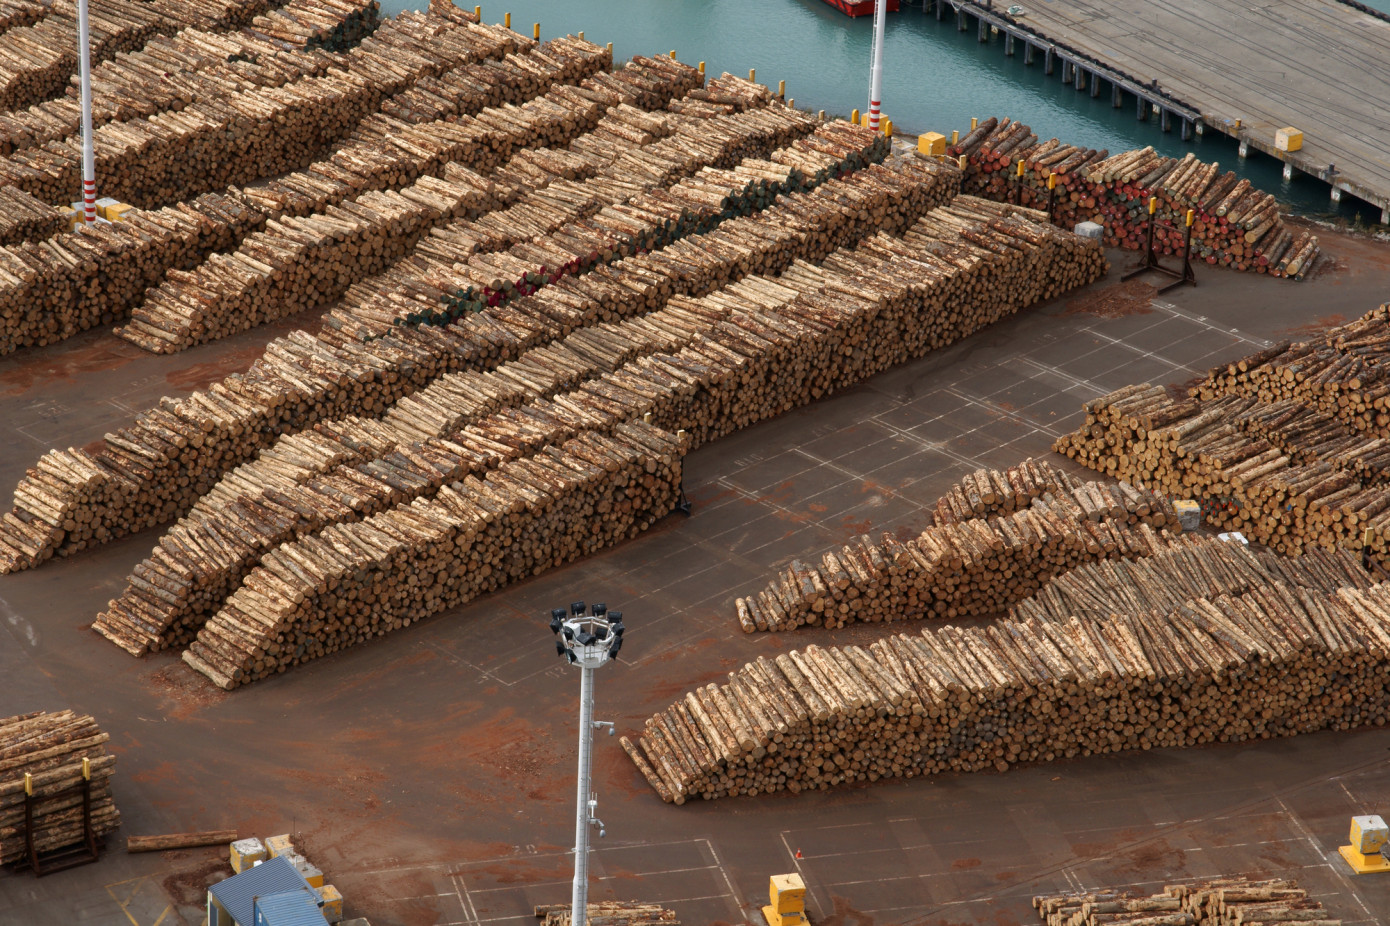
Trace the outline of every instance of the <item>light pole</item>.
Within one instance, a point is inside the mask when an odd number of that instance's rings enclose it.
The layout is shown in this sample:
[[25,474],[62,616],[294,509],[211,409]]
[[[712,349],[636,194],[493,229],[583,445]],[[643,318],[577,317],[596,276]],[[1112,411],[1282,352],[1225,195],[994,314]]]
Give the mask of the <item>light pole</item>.
[[609,612],[603,603],[595,603],[589,610],[583,601],[571,603],[569,614],[562,608],[552,609],[550,627],[556,638],[556,653],[581,668],[578,778],[576,795],[575,868],[572,890],[571,926],[587,926],[588,840],[589,826],[598,825],[600,837],[605,835],[604,824],[595,816],[597,801],[590,786],[592,733],[595,728],[607,727],[610,736],[614,733],[612,722],[593,721],[594,671],[611,659],[616,659],[622,644],[624,629],[621,611]]
[[94,148],[92,114],[90,53],[88,10],[88,0],[77,0],[81,114],[82,144],[83,208],[85,223],[96,223],[96,205],[94,163]]
[[875,131],[879,131],[880,123],[882,68],[882,60],[887,0],[877,0],[875,5],[874,34],[872,54],[871,79],[869,110],[870,128]]

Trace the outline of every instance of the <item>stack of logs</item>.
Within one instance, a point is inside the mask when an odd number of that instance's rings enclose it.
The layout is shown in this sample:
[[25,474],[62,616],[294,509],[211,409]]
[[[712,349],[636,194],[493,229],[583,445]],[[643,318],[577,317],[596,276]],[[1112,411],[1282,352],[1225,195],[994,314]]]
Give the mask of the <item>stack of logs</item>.
[[[587,926],[681,926],[674,912],[654,904],[619,901],[588,901],[586,909]],[[571,926],[571,905],[567,904],[535,905],[534,914],[541,922],[540,926]]]
[[[1043,587],[1056,576],[1099,558],[1153,557],[1172,543],[1171,535],[1146,528],[1179,529],[1172,508],[1164,498],[1126,484],[1081,483],[1033,463],[1010,470],[1037,473],[1038,482],[1018,485],[1013,496],[1038,492],[1017,511],[944,521],[903,542],[886,533],[877,545],[866,535],[810,565],[795,560],[759,595],[735,600],[738,619],[744,632],[789,630],[808,625],[837,628],[854,621],[872,622],[933,617],[950,618],[994,614]],[[980,480],[978,473],[966,478],[972,488],[981,481],[1009,486],[1006,475],[995,472]],[[946,498],[964,490],[958,485]]]
[[[606,432],[647,414],[671,430],[698,423],[704,436],[721,434],[806,401],[873,368],[878,359],[862,351],[860,363],[789,362],[788,348],[817,357],[848,356],[841,339],[855,335],[854,325],[837,323],[821,309],[815,316],[801,314],[804,306],[821,303],[831,282],[837,295],[856,290],[855,276],[837,280],[809,265],[796,265],[778,283],[735,284],[696,303],[687,302],[624,324],[578,330],[555,349],[541,347],[490,376],[457,375],[448,388],[424,390],[431,402],[406,403],[381,426],[355,418],[319,426],[315,442],[284,440],[262,461],[240,468],[164,539],[154,555],[138,568],[125,595],[97,619],[96,629],[134,653],[185,642],[237,584],[276,547],[393,505],[416,504],[446,480],[489,468],[498,454],[507,459],[523,435],[528,448],[537,440],[555,441],[555,422]],[[894,328],[878,336],[897,345],[922,316],[886,314]],[[898,205],[926,199],[921,193],[896,196],[864,184],[873,203]],[[875,299],[858,306],[840,297],[841,311],[874,320],[882,306]],[[1007,208],[977,202],[1002,228],[1010,226],[998,218]],[[915,165],[906,172],[920,185],[934,174]],[[772,369],[800,370],[808,378],[765,375]],[[922,276],[898,262],[904,280]],[[770,327],[772,307],[779,308],[781,323]]]
[[[366,193],[319,216],[274,222],[231,254],[215,256],[192,274],[174,276],[134,311],[131,324],[116,333],[148,349],[168,353],[338,299],[354,284],[398,262],[427,231],[431,235],[420,256],[426,260],[439,254],[446,271],[492,296],[477,308],[499,305],[505,299],[640,246],[631,238],[631,215],[676,214],[663,227],[670,238],[695,231],[692,216],[705,218],[711,210],[684,189],[692,180],[658,193],[631,176],[642,149],[629,146],[617,167],[610,161],[586,182],[561,180],[530,190],[498,189],[471,170],[452,169],[452,176],[473,181],[453,189],[427,175],[399,193]],[[585,95],[594,89],[587,80],[577,89],[563,85],[520,107],[513,107],[496,127],[505,135],[506,148],[530,150],[533,169],[541,165],[535,154],[590,130],[612,132],[642,115],[637,109],[604,115],[609,106]],[[742,124],[705,120],[671,137],[689,143],[697,130],[704,145],[720,144],[724,160],[739,151],[757,155],[812,129],[815,121],[787,109],[779,125],[768,125],[776,115],[768,110],[757,124],[747,117]],[[551,42],[550,56],[560,57],[568,74],[580,78],[606,60],[602,48],[569,49]],[[362,336],[364,330],[352,303],[380,289],[368,284],[331,315],[327,324]],[[450,153],[476,170],[494,166],[474,160],[467,144]],[[454,311],[430,314],[445,323],[463,313],[457,304]],[[486,110],[476,117],[491,126],[502,111]],[[424,274],[420,261],[411,260],[407,272],[416,279]],[[640,245],[650,248],[665,244],[648,236]],[[575,158],[564,158],[562,170],[575,167]],[[727,183],[751,183],[736,173]],[[383,280],[395,291],[399,284],[389,276]],[[368,332],[377,336],[386,330],[378,324]],[[479,217],[482,211],[496,207],[499,212]]]
[[100,730],[93,718],[66,710],[57,712],[37,712],[0,719],[0,864],[20,861],[26,857],[25,808],[25,775],[31,775],[30,784],[34,798],[33,848],[39,853],[80,844],[84,841],[81,785],[83,778],[83,758],[89,760],[92,828],[97,837],[119,827],[120,817],[109,790],[116,757],[107,753],[104,745],[110,735]]
[[[353,417],[319,422],[313,430],[285,437],[255,460],[234,470],[194,505],[192,513],[164,537],[152,556],[136,568],[126,593],[98,618],[95,628],[135,654],[186,643],[261,557],[273,547],[346,518],[361,517],[435,490],[440,482],[414,464],[409,454],[422,452],[439,461],[452,445],[471,446],[500,421],[516,428],[518,413],[537,417],[542,428],[555,412],[549,400],[604,409],[594,426],[605,427],[654,410],[653,399],[676,400],[682,389],[654,365],[633,376],[642,357],[694,342],[744,294],[737,284],[708,298],[708,308],[668,291],[672,312],[656,308],[640,319],[599,323],[537,347],[492,371],[474,370],[443,376],[426,388],[398,402],[380,422]],[[733,220],[727,226],[776,226],[781,212],[796,217],[797,238],[755,237],[770,263],[764,266],[737,264],[724,272],[778,269],[776,261],[825,256],[802,248],[849,242],[848,233],[866,234],[878,227],[898,229],[950,193],[952,175],[913,159],[888,167],[875,166],[807,193],[791,195],[759,216]],[[707,258],[729,259],[733,248],[686,252],[686,268],[720,269]],[[592,312],[622,310],[622,302],[591,289]],[[750,304],[765,296],[767,281],[754,280],[746,298]],[[862,225],[838,225],[848,207],[867,218]],[[410,479],[412,474],[425,478],[406,488],[383,485],[390,477]],[[451,466],[467,472],[474,462],[454,451]],[[619,263],[649,265],[661,252]],[[628,376],[594,382],[626,365]],[[826,235],[806,235],[825,226]],[[717,381],[705,362],[711,386]],[[699,276],[688,281],[704,289]]]
[[1023,123],[989,118],[947,151],[949,155],[967,157],[963,189],[976,195],[1041,208],[1051,205],[1052,220],[1066,228],[1087,220],[1104,226],[1104,243],[1133,250],[1145,247],[1151,198],[1156,198],[1159,225],[1154,234],[1154,248],[1163,255],[1182,254],[1186,212],[1193,210],[1192,257],[1211,264],[1300,279],[1315,265],[1319,252],[1317,237],[1305,230],[1296,230],[1283,223],[1274,196],[1255,188],[1232,172],[1220,173],[1218,164],[1199,161],[1190,153],[1179,159],[1160,155],[1150,147],[1116,154],[1069,145],[1054,139],[1043,142]]
[[1293,881],[1281,879],[1259,880],[1233,878],[1165,886],[1163,893],[1144,897],[1105,890],[1034,896],[1033,904],[1047,926],[1185,926],[1243,926],[1255,923],[1277,926],[1314,923],[1318,926],[1340,926],[1340,920],[1331,917],[1329,912]]
[[62,211],[41,201],[27,193],[10,187],[0,187],[0,248],[32,240],[41,240],[54,236],[69,226],[69,219]]
[[375,30],[379,22],[379,0],[316,0],[311,6],[293,10],[276,9],[258,17],[251,27],[252,31],[276,41],[300,48],[323,48],[330,51],[341,51],[354,47]]
[[1126,387],[1086,404],[1086,418],[1079,430],[1058,440],[1054,448],[1085,465],[1177,497],[1199,499],[1204,516],[1214,524],[1291,554],[1315,546],[1361,549],[1383,562],[1390,553],[1390,431],[1377,421],[1373,384],[1382,370],[1375,345],[1388,334],[1385,307],[1329,335],[1322,344],[1280,344],[1212,372],[1190,398],[1174,397],[1166,388],[1146,385]]
[[[317,420],[352,413],[379,415],[391,401],[426,384],[442,372],[482,361],[498,362],[531,345],[517,342],[514,323],[503,324],[504,310],[468,316],[467,324],[424,330],[402,329],[364,345],[352,338],[333,346],[309,336],[292,336],[272,343],[265,357],[247,373],[143,416],[134,427],[109,436],[99,456],[78,450],[48,454],[17,493],[19,508],[4,519],[0,549],[9,565],[31,565],[60,548],[68,552],[161,522],[188,508],[223,472],[244,461],[281,432],[299,430]],[[558,336],[531,323],[525,329],[539,340]],[[611,292],[634,291],[616,280]],[[402,293],[419,290],[402,280]],[[842,152],[855,153],[861,149],[840,145]]]
[[[728,684],[703,686],[648,720],[636,744],[624,736],[622,744],[646,780],[667,801],[823,788],[846,782],[995,768],[1080,755],[1270,737],[1383,723],[1390,712],[1390,586],[1373,584],[1368,574],[1348,572],[1345,561],[1311,569],[1263,570],[1242,545],[1189,537],[1181,541],[1197,552],[1210,594],[1164,613],[1135,607],[1129,590],[1098,588],[1091,606],[1064,616],[1014,616],[981,626],[946,626],[880,639],[869,646],[809,647],[758,660],[730,674]],[[1310,579],[1312,586],[1287,584],[1289,575]],[[1191,565],[1172,557],[1165,564],[1175,570]]]
[[[412,15],[387,21],[366,41],[345,53],[327,70],[302,73],[292,66],[282,83],[260,86],[226,82],[223,93],[199,93],[201,98],[176,111],[172,109],[100,126],[94,133],[96,169],[104,179],[102,193],[138,206],[150,207],[305,167],[381,105],[384,99],[411,88],[416,81],[480,59],[501,57],[533,44],[531,39],[498,27],[475,24],[473,16],[446,4],[435,4],[426,16]],[[21,149],[0,161],[0,185],[13,185],[49,202],[64,201],[81,178],[80,147],[71,135],[64,143]]]
[[[631,538],[674,509],[679,501],[685,439],[639,422],[618,425],[611,433],[587,431],[563,441],[563,425],[548,434],[496,429],[479,437],[499,449],[512,440],[517,450],[485,458],[486,449],[469,450],[473,473],[437,472],[436,479],[464,477],[432,494],[357,522],[332,526],[270,552],[202,629],[183,655],[184,661],[226,690],[387,633],[467,602],[494,589]],[[415,480],[396,482],[387,482],[408,489]],[[433,462],[420,453],[422,467]]]
[[[337,294],[356,277],[404,250],[435,218],[469,215],[497,204],[496,195],[514,195],[451,163],[472,154],[473,135],[441,122],[438,132],[402,132],[388,140],[346,146],[324,161],[261,186],[200,196],[194,201],[156,211],[132,210],[121,224],[88,228],[28,247],[0,250],[0,304],[11,306],[0,329],[0,352],[55,342],[94,325],[122,318],[149,288],[164,283],[182,296],[183,314],[201,314],[203,300],[193,283],[203,274],[214,278],[250,274],[254,280],[264,267],[274,265],[281,277],[277,287],[302,294],[285,307],[291,310],[322,289],[321,299]],[[607,51],[579,40],[562,39],[540,46],[553,66],[547,78],[577,77],[608,64]],[[219,255],[273,219],[289,223],[248,245],[246,255]],[[302,261],[311,242],[322,246],[333,259],[353,250],[360,252],[351,260]],[[145,337],[136,343],[167,344],[170,336],[157,323],[143,326]],[[284,215],[308,215],[337,205],[330,215],[295,223]],[[398,196],[376,190],[403,186],[408,179],[415,181]],[[299,273],[285,281],[280,263]],[[218,293],[217,301],[226,305],[231,295]],[[303,281],[303,272],[315,276],[312,285]]]

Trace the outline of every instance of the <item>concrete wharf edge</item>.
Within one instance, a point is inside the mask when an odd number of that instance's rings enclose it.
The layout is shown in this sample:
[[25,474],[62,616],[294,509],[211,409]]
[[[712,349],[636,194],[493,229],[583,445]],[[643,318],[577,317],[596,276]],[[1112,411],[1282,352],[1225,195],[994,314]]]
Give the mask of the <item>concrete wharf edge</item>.
[[[1151,109],[1157,111],[1166,131],[1176,117],[1185,140],[1209,126],[1240,142],[1242,157],[1250,146],[1283,162],[1286,178],[1294,168],[1330,184],[1333,202],[1345,191],[1381,209],[1382,223],[1390,223],[1390,120],[1385,119],[1385,101],[1390,99],[1390,18],[1360,4],[1333,0],[1271,0],[1256,12],[1240,0],[1210,0],[1157,4],[1142,0],[1033,0],[1018,17],[1008,15],[1006,3],[988,4],[979,0],[927,0],[940,20],[950,10],[964,31],[969,16],[977,20],[981,41],[988,41],[992,28],[1004,36],[1007,55],[1022,42],[1026,62],[1042,51],[1048,74],[1060,63],[1064,80],[1098,97],[1101,78],[1111,85],[1113,104],[1120,107],[1122,90],[1137,99],[1137,118],[1147,119]],[[1275,148],[1275,131],[1288,125],[1304,131],[1303,148],[1293,153]],[[1219,26],[1238,21],[1239,30]]]

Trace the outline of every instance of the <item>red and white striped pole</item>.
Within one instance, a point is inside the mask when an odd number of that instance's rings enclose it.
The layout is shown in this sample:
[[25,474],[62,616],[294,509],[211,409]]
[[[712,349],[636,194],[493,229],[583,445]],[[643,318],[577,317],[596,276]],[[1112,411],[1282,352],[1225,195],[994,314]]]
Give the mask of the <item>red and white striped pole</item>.
[[92,114],[88,4],[87,0],[77,0],[81,106],[83,191],[84,219],[86,223],[96,223],[96,186],[95,182]]
[[877,0],[875,6],[874,35],[872,57],[871,82],[869,105],[869,127],[875,131],[879,131],[880,125],[882,71],[882,60],[887,0]]

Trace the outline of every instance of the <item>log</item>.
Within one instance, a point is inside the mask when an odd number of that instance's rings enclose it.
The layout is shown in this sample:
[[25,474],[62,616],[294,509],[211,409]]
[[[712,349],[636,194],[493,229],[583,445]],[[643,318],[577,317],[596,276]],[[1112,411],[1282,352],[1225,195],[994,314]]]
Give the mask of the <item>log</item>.
[[237,839],[237,830],[220,830],[213,831],[145,836],[130,836],[127,840],[127,851],[131,853],[180,849],[229,844]]

